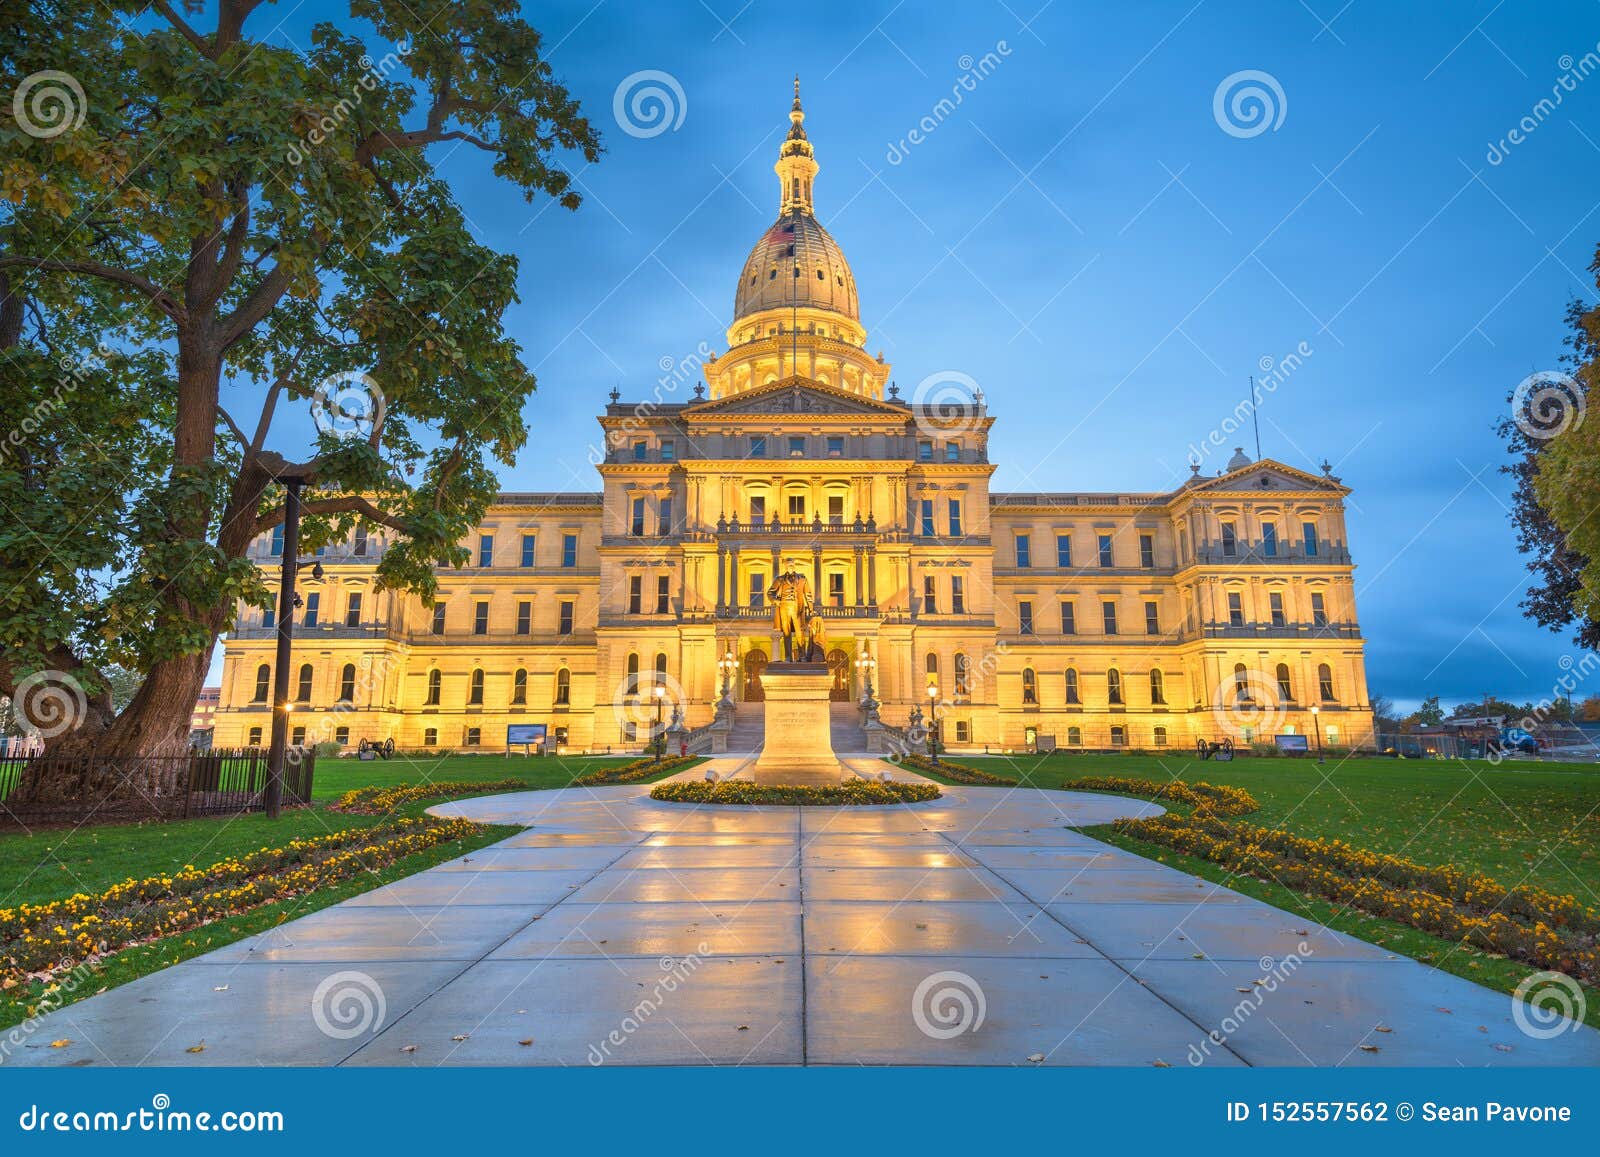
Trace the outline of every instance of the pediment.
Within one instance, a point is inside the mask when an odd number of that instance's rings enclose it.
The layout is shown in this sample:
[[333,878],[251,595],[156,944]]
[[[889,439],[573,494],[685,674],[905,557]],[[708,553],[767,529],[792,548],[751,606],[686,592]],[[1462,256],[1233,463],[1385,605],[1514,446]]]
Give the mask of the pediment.
[[834,388],[800,376],[792,376],[769,384],[720,399],[694,404],[685,408],[684,416],[691,419],[745,414],[782,415],[868,415],[904,419],[909,411],[904,407]]
[[1344,494],[1347,490],[1338,477],[1328,474],[1316,475],[1270,459],[1264,459],[1222,475],[1193,482],[1187,489],[1204,489],[1214,491],[1261,493],[1318,490]]

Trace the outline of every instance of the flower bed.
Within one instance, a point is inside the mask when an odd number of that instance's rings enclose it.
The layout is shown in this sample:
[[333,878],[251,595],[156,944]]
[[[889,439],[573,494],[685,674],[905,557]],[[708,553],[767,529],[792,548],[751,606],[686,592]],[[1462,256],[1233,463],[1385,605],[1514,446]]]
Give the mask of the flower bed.
[[1016,780],[994,775],[966,765],[942,761],[936,764],[926,755],[908,752],[898,757],[896,761],[901,765],[917,771],[937,775],[961,784],[992,786],[1016,786]]
[[714,784],[696,781],[657,784],[650,792],[651,799],[673,802],[726,805],[854,806],[865,806],[923,802],[939,798],[941,794],[936,784],[908,783],[857,780],[835,786],[763,785],[735,780]]
[[571,786],[601,786],[638,783],[661,773],[681,769],[693,763],[699,757],[687,756],[668,756],[657,762],[648,757],[617,767],[599,770],[574,778]]
[[187,866],[177,873],[124,881],[95,896],[80,894],[46,904],[0,909],[0,974],[8,988],[27,979],[41,979],[131,946],[190,930],[265,904],[314,891],[334,882],[378,869],[436,845],[476,834],[483,829],[469,821],[414,818],[306,839],[224,860],[203,869]]
[[1062,782],[1061,789],[1095,791],[1136,796],[1157,801],[1174,801],[1202,810],[1224,815],[1243,815],[1259,810],[1260,804],[1254,797],[1242,789],[1226,785],[1216,785],[1200,781],[1189,783],[1179,780],[1163,782],[1140,778],[1116,776],[1088,776]]
[[328,808],[332,811],[367,815],[387,815],[403,804],[426,799],[440,799],[465,795],[526,789],[529,784],[517,778],[495,781],[445,781],[377,787],[365,787],[345,792]]

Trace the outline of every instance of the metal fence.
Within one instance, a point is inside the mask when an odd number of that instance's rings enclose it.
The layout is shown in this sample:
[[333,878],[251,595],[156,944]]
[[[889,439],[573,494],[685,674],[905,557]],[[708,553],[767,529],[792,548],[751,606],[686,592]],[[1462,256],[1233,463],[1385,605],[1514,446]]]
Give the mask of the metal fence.
[[[0,758],[0,822],[22,823],[130,819],[173,819],[236,814],[264,809],[267,780],[267,751],[259,748],[195,751],[177,756],[140,757],[29,755]],[[313,748],[291,748],[286,752],[282,801],[286,807],[310,802],[316,764]]]

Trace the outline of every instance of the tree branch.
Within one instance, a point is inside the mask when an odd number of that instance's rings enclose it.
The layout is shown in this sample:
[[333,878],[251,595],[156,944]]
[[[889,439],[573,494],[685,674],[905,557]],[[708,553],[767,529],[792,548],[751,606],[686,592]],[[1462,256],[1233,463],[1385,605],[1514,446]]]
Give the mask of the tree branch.
[[204,56],[212,59],[212,47],[209,41],[183,19],[166,0],[155,0],[154,8]]
[[187,321],[187,311],[169,291],[140,275],[127,270],[88,261],[61,261],[21,256],[0,256],[0,269],[14,266],[37,269],[46,272],[73,273],[96,277],[132,287],[146,296],[171,319],[180,323]]
[[[409,532],[404,522],[382,510],[365,497],[356,494],[335,498],[308,500],[301,503],[301,515],[324,515],[344,513],[357,513],[363,515],[368,521],[388,527],[404,534]],[[257,517],[254,533],[258,534],[284,522],[284,510],[280,507],[274,511]]]

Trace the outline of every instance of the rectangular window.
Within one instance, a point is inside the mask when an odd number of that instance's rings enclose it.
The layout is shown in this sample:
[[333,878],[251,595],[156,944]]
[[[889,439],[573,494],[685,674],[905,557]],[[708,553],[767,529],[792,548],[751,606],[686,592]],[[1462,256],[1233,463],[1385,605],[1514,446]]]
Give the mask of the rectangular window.
[[282,556],[284,547],[284,525],[280,523],[272,527],[269,553],[274,556]]
[[748,582],[748,606],[757,608],[764,607],[767,586],[765,574],[758,572],[754,572],[749,575]]
[[827,452],[829,457],[842,457],[844,450],[844,438],[841,436],[829,436],[827,439]]
[[646,500],[642,497],[633,499],[631,503],[630,524],[630,534],[634,536],[643,536],[645,532]]
[[1103,533],[1097,536],[1098,565],[1103,568],[1109,568],[1113,566],[1112,542],[1112,535]]
[[656,614],[670,614],[670,575],[662,574],[657,577]]
[[298,726],[293,728],[290,742],[294,746],[304,746],[306,741],[307,729],[305,726]]
[[1320,593],[1311,593],[1311,603],[1314,627],[1326,627],[1328,623],[1324,595]]
[[1242,595],[1237,592],[1228,592],[1227,599],[1230,625],[1236,627],[1243,627],[1245,622],[1242,607]]
[[559,609],[558,634],[563,635],[570,635],[573,630],[574,603],[570,600],[560,601]]
[[489,610],[489,601],[479,601],[475,603],[474,614],[473,634],[480,636],[488,634]]
[[249,728],[248,743],[251,746],[258,746],[262,740],[263,729],[260,726]]
[[631,575],[629,579],[628,613],[636,615],[642,613],[642,575]]
[[925,537],[934,537],[936,533],[934,517],[934,504],[932,499],[925,499],[920,501],[921,521],[921,534]]
[[1026,534],[1016,534],[1015,539],[1015,565],[1019,568],[1027,568],[1031,566],[1031,555],[1030,536]]
[[753,526],[763,526],[766,519],[766,501],[764,496],[757,495],[750,498],[750,520]]
[[1272,592],[1269,595],[1269,601],[1272,625],[1276,627],[1286,627],[1286,617],[1282,593]]
[[957,743],[966,744],[970,742],[970,726],[968,721],[959,719],[956,723],[955,733]]
[[318,622],[320,603],[320,593],[312,592],[305,595],[305,612],[303,620],[303,625],[309,628],[318,626]]
[[1110,730],[1111,745],[1114,747],[1125,747],[1127,744],[1127,735],[1125,726],[1113,726]]
[[947,441],[945,444],[945,462],[958,463],[961,459],[961,444],[957,441]]
[[1237,536],[1236,527],[1233,522],[1222,522],[1221,527],[1221,533],[1222,553],[1224,557],[1235,557],[1237,552]]
[[1163,747],[1168,744],[1168,732],[1166,727],[1162,726],[1158,726],[1153,729],[1153,746]]
[[353,592],[348,596],[345,620],[346,627],[357,627],[361,624],[362,594],[358,592]]
[[481,728],[476,726],[464,728],[464,746],[471,747],[476,747],[480,745],[481,739]]
[[1318,538],[1316,524],[1310,521],[1303,523],[1303,540],[1304,554],[1308,557],[1315,557],[1318,553]]
[[578,536],[574,533],[564,533],[562,537],[562,568],[575,568],[577,563],[577,556]]
[[437,728],[434,727],[424,728],[423,736],[424,740],[424,746],[431,748],[437,746]]
[[632,447],[633,455],[633,460],[641,462],[647,460],[648,444],[646,440],[635,440]]
[[918,443],[918,452],[917,456],[919,461],[929,462],[933,461],[934,457],[933,442],[925,440]]
[[670,462],[675,461],[675,439],[664,439],[660,445],[660,460],[664,462]]
[[936,578],[931,574],[924,574],[923,579],[923,614],[936,614]]
[[1276,557],[1278,553],[1278,536],[1276,524],[1268,522],[1263,524],[1261,529],[1262,537],[1262,549],[1264,557]]
[[753,435],[749,439],[749,457],[759,458],[767,456],[767,440],[765,436]]
[[1034,633],[1033,604],[1028,600],[1020,600],[1018,604],[1019,634],[1032,636]]
[[525,532],[521,537],[521,558],[520,563],[523,568],[532,568],[535,564],[537,538],[535,534]]
[[1060,570],[1072,567],[1072,539],[1070,534],[1057,534],[1056,539],[1057,566]]
[[334,737],[335,741],[342,745],[348,744],[349,740],[349,726],[340,726],[335,729]]
[[1113,601],[1102,601],[1102,608],[1104,633],[1109,636],[1118,634],[1117,615],[1117,604]]
[[275,608],[269,607],[262,612],[262,626],[269,629],[274,628],[276,619]]
[[662,497],[658,503],[658,533],[662,536],[670,536],[673,532],[673,500],[669,497]]
[[953,576],[951,580],[951,611],[955,614],[964,614],[964,582],[962,576]]
[[951,536],[958,537],[963,534],[961,501],[957,499],[948,499],[948,509],[949,531]]
[[443,601],[435,603],[432,609],[432,633],[436,635],[444,635],[446,626],[446,605]]
[[1139,538],[1140,548],[1140,566],[1147,569],[1155,567],[1154,538],[1152,534],[1141,534]]
[[478,567],[487,568],[493,566],[494,544],[494,535],[490,533],[480,534],[478,550]]
[[1146,631],[1147,635],[1160,635],[1159,614],[1159,607],[1157,601],[1145,601],[1144,606]]
[[788,440],[788,449],[790,458],[797,458],[804,457],[806,449],[806,440],[804,436],[791,436]]
[[368,549],[368,530],[364,524],[358,524],[354,531],[353,552],[354,557],[365,557]]
[[793,494],[788,497],[788,513],[791,523],[804,522],[806,515],[806,496],[799,494]]
[[827,499],[828,523],[833,526],[844,526],[844,497],[840,495],[829,495]]
[[519,601],[517,605],[516,630],[517,635],[529,635],[531,631],[531,615],[532,603],[528,601]]
[[1061,634],[1066,635],[1072,635],[1076,634],[1075,617],[1075,604],[1070,601],[1061,601],[1060,610]]
[[833,572],[828,575],[828,599],[830,604],[837,607],[843,607],[845,603],[845,574],[841,572]]

